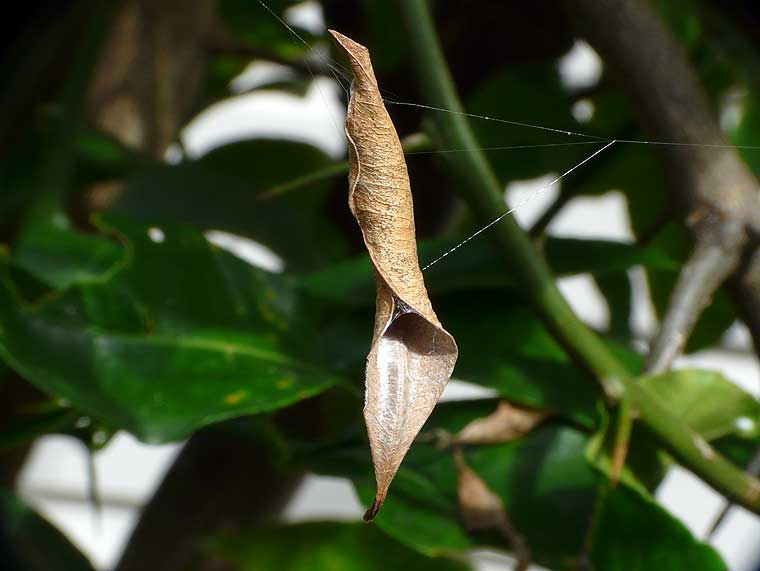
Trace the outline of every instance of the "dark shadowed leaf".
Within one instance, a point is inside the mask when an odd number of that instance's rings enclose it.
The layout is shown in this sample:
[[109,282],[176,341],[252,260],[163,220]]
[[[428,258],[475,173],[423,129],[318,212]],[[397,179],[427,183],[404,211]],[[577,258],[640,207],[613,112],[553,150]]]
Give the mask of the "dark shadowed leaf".
[[92,571],[93,568],[87,559],[55,528],[8,491],[0,489],[0,552],[2,556],[2,568],[15,571]]
[[[494,75],[482,83],[470,96],[467,103],[467,112],[523,123],[548,125],[555,129],[578,131],[583,130],[571,114],[572,103],[568,94],[562,87],[556,65],[552,62],[520,67],[511,67]],[[563,172],[592,152],[594,145],[572,145],[486,151],[489,159],[501,180],[527,179],[551,172]],[[552,144],[583,141],[581,139],[554,132],[498,122],[474,119],[472,123],[480,146],[490,148]]]
[[231,563],[240,571],[311,571],[318,570],[341,571],[382,571],[406,568],[423,571],[464,571],[471,568],[468,564],[450,559],[429,557],[421,554],[392,539],[373,526],[359,523],[319,522],[311,522],[278,527],[258,528],[241,532],[234,532],[220,537],[210,542],[209,551],[223,561]]
[[[660,249],[643,247],[616,241],[548,237],[544,245],[545,253],[551,266],[557,275],[562,276],[590,273],[595,276],[620,275],[630,268],[639,265],[671,272],[678,271],[679,263]],[[460,249],[425,271],[425,281],[431,295],[460,291],[488,289],[512,285],[510,273],[505,267],[503,260],[488,238],[470,241],[465,249]],[[365,306],[374,304],[374,278],[369,260],[365,255],[335,264],[324,270],[304,276],[303,284],[313,294],[339,302],[343,305]],[[464,236],[425,241],[419,243],[419,257],[423,266],[460,242]]]
[[259,139],[230,144],[214,150],[199,159],[172,166],[159,166],[147,169],[131,179],[120,195],[114,210],[153,224],[168,222],[184,222],[207,228],[229,231],[250,237],[264,244],[282,257],[290,270],[315,269],[346,254],[346,247],[337,228],[329,220],[326,204],[330,183],[320,182],[295,192],[268,198],[259,196],[267,189],[330,164],[330,159],[319,150],[306,144],[289,141]]

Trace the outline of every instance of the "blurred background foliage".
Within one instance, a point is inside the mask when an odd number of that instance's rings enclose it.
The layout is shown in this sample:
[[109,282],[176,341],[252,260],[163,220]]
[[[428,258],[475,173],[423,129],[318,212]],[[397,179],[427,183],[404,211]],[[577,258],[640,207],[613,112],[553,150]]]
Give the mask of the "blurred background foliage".
[[[475,547],[511,549],[504,536],[465,530],[457,511],[457,466],[450,451],[423,441],[413,447],[374,526],[331,522],[277,526],[276,505],[304,471],[349,477],[364,503],[370,503],[374,484],[361,415],[364,359],[370,341],[374,299],[374,277],[346,203],[346,162],[298,140],[266,137],[232,142],[197,157],[183,151],[179,134],[205,108],[234,96],[229,83],[255,61],[287,65],[289,75],[255,88],[302,97],[315,77],[332,77],[335,56],[324,34],[297,28],[309,49],[255,0],[125,0],[117,2],[32,2],[4,21],[0,114],[0,395],[1,556],[13,569],[78,570],[89,566],[66,540],[13,496],[14,480],[29,445],[43,433],[69,434],[96,450],[118,429],[154,443],[191,439],[138,525],[119,569],[229,569],[311,569],[468,568],[462,554]],[[491,414],[500,399],[550,412],[549,420],[512,442],[465,448],[465,460],[501,499],[537,563],[552,569],[724,570],[720,557],[652,499],[670,460],[643,429],[635,426],[626,473],[617,488],[609,489],[607,427],[614,421],[592,379],[575,366],[512,286],[509,271],[484,237],[425,273],[437,315],[457,339],[461,353],[455,377],[493,389],[498,398],[444,404],[433,414],[424,432],[456,434],[467,422]],[[608,303],[611,319],[604,337],[635,375],[642,366],[630,325],[630,268],[644,268],[655,309],[662,312],[689,247],[689,237],[673,215],[660,165],[646,145],[619,145],[563,182],[561,194],[531,231],[557,276],[590,274]],[[573,45],[575,32],[554,2],[434,2],[438,32],[467,111],[614,138],[644,138],[625,98],[604,74],[594,85],[575,89],[562,81],[557,62]],[[656,3],[672,31],[686,48],[734,142],[760,146],[760,21],[751,1],[663,0]],[[678,416],[738,462],[746,462],[760,442],[760,405],[719,373],[689,370],[645,379]],[[440,164],[438,136],[420,108],[390,106],[399,134],[416,153],[408,156],[422,260],[432,259],[477,227]],[[380,86],[391,100],[419,101],[403,26],[395,1],[322,1],[326,24],[370,46]],[[636,243],[544,237],[547,224],[574,197],[604,194],[613,189],[624,192]],[[503,184],[566,170],[588,155],[590,147],[579,145],[485,152]],[[560,134],[476,120],[472,125],[483,148],[567,142]],[[257,268],[208,240],[208,230],[226,231],[262,243],[282,260],[283,272]],[[738,315],[722,291],[703,315],[687,350],[715,346]],[[212,449],[228,452],[212,484],[191,466]],[[267,6],[286,19],[293,1],[269,0]],[[758,172],[757,152],[746,150],[747,162]],[[756,420],[745,431],[738,418]]]

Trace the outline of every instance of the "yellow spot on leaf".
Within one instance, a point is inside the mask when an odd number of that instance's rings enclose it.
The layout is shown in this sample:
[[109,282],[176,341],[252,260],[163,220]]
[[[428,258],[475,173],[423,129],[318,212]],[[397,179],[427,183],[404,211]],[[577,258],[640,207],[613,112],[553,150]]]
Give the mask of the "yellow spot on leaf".
[[282,378],[276,382],[276,388],[282,390],[286,389],[292,386],[293,382],[293,380],[289,378]]
[[248,391],[244,390],[239,390],[234,392],[227,395],[224,400],[226,404],[233,405],[237,404],[246,397],[248,396]]

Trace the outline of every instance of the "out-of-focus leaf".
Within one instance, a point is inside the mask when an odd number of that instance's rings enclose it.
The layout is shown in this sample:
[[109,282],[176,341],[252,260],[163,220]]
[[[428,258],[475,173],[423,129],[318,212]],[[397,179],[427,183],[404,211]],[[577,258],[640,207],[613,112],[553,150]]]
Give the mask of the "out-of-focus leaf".
[[60,222],[56,223],[30,226],[19,241],[12,253],[12,262],[29,273],[43,283],[54,288],[65,288],[77,283],[102,279],[108,271],[115,268],[124,257],[124,251],[120,244],[103,236],[81,233],[71,228],[63,213],[57,213]]
[[79,414],[71,409],[47,404],[37,409],[24,412],[16,418],[0,423],[0,449],[15,446],[29,442],[38,437],[53,432],[59,432],[72,427]]
[[608,571],[649,571],[657,569],[672,571],[725,571],[727,567],[718,554],[711,546],[697,541],[684,525],[668,513],[652,499],[624,486],[619,486],[607,494],[600,514],[596,523],[591,554],[596,569]]
[[[577,569],[577,557],[582,551],[596,503],[600,475],[586,460],[584,453],[590,438],[576,429],[549,422],[517,440],[499,445],[471,447],[465,449],[466,462],[502,500],[516,530],[525,537],[536,562],[556,570]],[[480,545],[494,545],[494,537],[468,534],[457,521],[457,471],[452,452],[420,442],[413,446],[392,487],[383,510],[376,519],[377,526],[396,539],[426,554],[459,552]],[[352,479],[362,500],[370,501],[374,492],[371,468],[366,452],[366,444],[357,441],[343,443],[316,450],[307,464],[322,472],[347,475]],[[605,532],[612,535],[622,554],[633,556],[645,545],[660,539],[660,533],[671,533],[667,523],[671,522],[679,538],[683,527],[642,496],[635,495],[631,507],[639,518],[662,514],[669,518],[656,530],[640,525],[640,539],[627,546],[624,525],[608,526]],[[433,434],[439,428],[453,435],[475,419],[487,416],[494,408],[495,400],[448,403],[439,405],[422,432]],[[696,554],[703,553],[703,547],[693,540],[677,544],[690,552],[683,559],[691,562]],[[663,545],[673,545],[675,540],[669,537],[663,540]]]
[[[644,248],[622,242],[549,237],[545,244],[545,252],[550,264],[557,275],[564,276],[588,272],[596,276],[620,274],[637,265],[675,272],[680,267],[676,260],[657,248]],[[511,285],[512,281],[501,257],[488,239],[468,242],[467,249],[455,252],[425,272],[426,285],[431,295],[463,290],[486,289]],[[303,277],[303,285],[312,293],[351,306],[365,306],[374,304],[374,277],[368,257],[364,256],[335,264],[324,270]],[[419,254],[422,264],[435,259],[461,241],[461,237],[421,242],[419,246]]]
[[[732,142],[737,145],[754,146],[760,145],[760,99],[760,94],[756,95],[747,99],[743,115],[740,124],[732,133]],[[758,150],[754,149],[739,149],[746,163],[756,176],[760,177],[760,163]]]
[[32,133],[8,151],[0,155],[0,221],[4,225],[19,222],[23,211],[36,193],[37,189],[35,183],[34,174],[47,150],[47,146],[41,142],[42,135],[38,133]]
[[471,445],[498,444],[514,440],[533,430],[536,426],[545,420],[548,415],[545,411],[538,409],[529,409],[511,404],[507,401],[501,401],[494,412],[483,418],[477,419],[467,425],[453,438],[453,442],[460,445]]
[[297,192],[269,198],[259,197],[262,191],[330,164],[330,159],[319,150],[306,144],[287,141],[259,139],[230,144],[212,151],[200,159],[172,166],[149,168],[130,180],[120,195],[114,210],[153,224],[178,221],[246,235],[266,245],[282,257],[291,270],[315,269],[346,254],[346,247],[335,225],[329,221],[326,206],[327,193],[330,189],[329,183],[321,182]]
[[[295,57],[303,54],[308,48],[294,37],[284,25],[259,2],[253,2],[245,0],[220,0],[219,12],[229,30],[235,34],[240,40],[249,45],[265,48],[283,57]],[[266,0],[265,5],[282,19],[285,9],[296,4],[293,0]],[[307,31],[299,28],[298,33],[305,40],[308,45],[313,45],[314,39]]]
[[15,571],[93,571],[91,564],[59,531],[6,490],[0,490],[0,550],[3,568]]
[[[553,62],[503,70],[485,81],[474,90],[467,102],[467,112],[535,125],[539,116],[540,123],[559,130],[582,131],[581,127],[573,117],[571,111],[572,104],[567,92],[562,88],[558,71]],[[548,172],[564,172],[590,153],[594,145],[573,145],[486,151],[490,162],[502,180],[525,179],[542,175]],[[544,130],[492,121],[473,119],[472,125],[480,145],[485,148],[578,142],[582,139]]]
[[338,380],[319,363],[311,340],[316,334],[316,325],[290,279],[258,270],[209,244],[199,232],[184,227],[162,226],[159,239],[146,228],[122,221],[112,221],[108,231],[119,233],[127,245],[130,260],[118,271],[100,282],[86,282],[47,298],[42,305],[28,306],[20,300],[9,283],[3,282],[0,292],[0,352],[14,368],[39,387],[69,400],[75,406],[114,427],[128,429],[147,441],[174,440],[201,426],[226,418],[275,409],[316,394]]
[[504,311],[497,310],[504,302],[503,294],[495,293],[477,295],[446,296],[443,303],[438,304],[439,313],[455,336],[460,349],[460,357],[455,373],[455,377],[495,389],[508,400],[520,404],[549,410],[573,419],[587,426],[593,426],[596,421],[596,410],[599,393],[593,379],[578,371],[539,320],[529,311],[510,306]]
[[425,556],[390,538],[375,527],[357,523],[319,522],[307,522],[288,526],[261,528],[224,535],[212,541],[208,550],[223,561],[231,563],[240,571],[312,571],[316,570],[343,571],[376,571],[407,568],[424,571],[464,571],[470,568],[467,564],[450,559]]
[[659,9],[661,15],[671,30],[682,43],[689,48],[693,48],[701,38],[702,32],[698,14],[694,7],[694,4],[686,0],[657,0],[655,4]]
[[[645,387],[666,403],[669,411],[675,416],[699,433],[707,440],[711,440],[740,433],[745,437],[750,437],[754,434],[760,434],[760,402],[718,372],[699,369],[684,369],[644,378],[640,381]],[[749,431],[742,426],[746,424],[751,427]]]

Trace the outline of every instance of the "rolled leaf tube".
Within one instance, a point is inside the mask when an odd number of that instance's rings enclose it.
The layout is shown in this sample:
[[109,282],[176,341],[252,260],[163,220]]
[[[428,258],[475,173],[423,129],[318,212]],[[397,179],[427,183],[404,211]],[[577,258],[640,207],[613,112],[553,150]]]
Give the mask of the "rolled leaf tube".
[[377,485],[375,501],[365,515],[365,520],[373,519],[386,497],[390,484],[413,441],[437,403],[453,371],[458,351],[453,337],[442,327],[433,310],[425,287],[417,256],[412,197],[402,146],[380,95],[367,48],[334,31],[329,31],[349,59],[354,75],[345,128],[349,146],[349,206],[361,229],[376,275],[376,311],[373,340],[366,367],[366,398],[364,411]]

